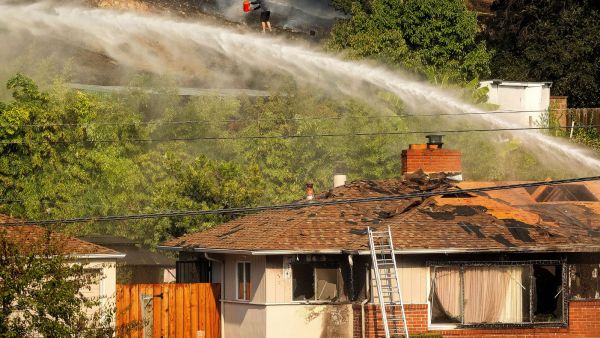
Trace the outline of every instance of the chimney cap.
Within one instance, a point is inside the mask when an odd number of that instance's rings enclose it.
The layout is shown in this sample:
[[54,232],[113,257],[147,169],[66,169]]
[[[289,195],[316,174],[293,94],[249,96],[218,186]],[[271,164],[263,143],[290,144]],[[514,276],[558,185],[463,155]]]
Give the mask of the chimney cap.
[[441,148],[443,144],[443,136],[445,135],[437,134],[429,134],[431,135],[426,135],[426,137],[428,140],[427,144],[430,145],[438,145],[440,149]]

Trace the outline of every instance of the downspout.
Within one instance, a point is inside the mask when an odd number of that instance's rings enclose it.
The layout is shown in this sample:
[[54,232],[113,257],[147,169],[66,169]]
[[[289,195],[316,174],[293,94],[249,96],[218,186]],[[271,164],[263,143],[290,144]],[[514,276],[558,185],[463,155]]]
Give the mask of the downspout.
[[220,260],[210,257],[209,257],[207,252],[204,252],[204,255],[207,260],[219,263],[221,267],[221,276],[220,301],[221,305],[220,318],[220,325],[221,323],[220,334],[221,338],[224,338],[224,295],[225,285],[224,266],[224,262]]
[[366,286],[365,298],[366,299],[361,302],[361,330],[362,338],[366,338],[366,334],[365,311],[365,306],[369,301],[371,297],[370,293],[370,289],[371,283],[369,271],[370,271],[370,267],[366,263],[365,266],[367,266],[366,273],[366,283],[365,288]]

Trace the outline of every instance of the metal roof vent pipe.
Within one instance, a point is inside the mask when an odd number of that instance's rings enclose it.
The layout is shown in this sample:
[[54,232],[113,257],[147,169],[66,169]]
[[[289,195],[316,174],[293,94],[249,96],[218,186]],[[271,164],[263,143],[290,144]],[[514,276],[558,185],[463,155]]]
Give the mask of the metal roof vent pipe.
[[345,167],[342,163],[338,163],[334,171],[333,182],[333,187],[336,188],[345,185],[347,178]]
[[427,147],[429,149],[442,149],[443,144],[443,136],[445,135],[436,135],[432,134],[430,135],[426,135],[427,140],[428,138]]
[[307,201],[312,201],[314,198],[314,193],[313,184],[312,182],[308,182],[307,184],[306,182],[306,191],[305,196]]

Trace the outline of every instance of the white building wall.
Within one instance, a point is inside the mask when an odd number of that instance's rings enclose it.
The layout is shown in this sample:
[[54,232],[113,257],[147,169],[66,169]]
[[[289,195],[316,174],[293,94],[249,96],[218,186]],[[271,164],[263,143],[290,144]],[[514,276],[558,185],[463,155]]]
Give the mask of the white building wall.
[[520,111],[513,114],[504,114],[498,116],[521,127],[530,127],[530,120],[534,125],[540,120],[544,112],[548,111],[550,102],[550,92],[551,82],[522,82],[494,80],[482,81],[479,86],[489,88],[488,99],[488,103],[498,105],[498,110],[507,111]]
[[[428,300],[429,284],[429,269],[422,261],[413,259],[409,256],[402,256],[398,255],[396,258],[397,264],[397,271],[404,304],[426,304]],[[375,303],[379,303],[375,275],[373,269],[371,269],[371,286],[373,301]],[[395,281],[392,285],[396,285]]]
[[[97,280],[84,290],[81,291],[83,295],[92,299],[99,300],[99,305],[101,310],[106,311],[115,308],[116,302],[116,260],[112,259],[95,259],[85,259],[77,263],[82,264],[85,270],[98,270],[100,275],[99,275]],[[99,309],[95,308],[88,311],[90,315]],[[114,322],[114,317],[111,321]]]

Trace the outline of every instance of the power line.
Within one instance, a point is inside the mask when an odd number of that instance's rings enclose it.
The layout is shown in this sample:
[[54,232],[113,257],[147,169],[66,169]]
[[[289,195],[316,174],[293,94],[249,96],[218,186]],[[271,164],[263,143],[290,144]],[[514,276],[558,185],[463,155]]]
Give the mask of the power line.
[[586,126],[573,126],[539,127],[503,128],[448,130],[424,131],[373,132],[342,133],[338,134],[333,133],[313,134],[287,135],[261,135],[239,136],[210,136],[188,137],[178,137],[153,139],[149,138],[113,139],[83,140],[61,141],[33,141],[29,142],[23,141],[0,141],[0,144],[13,145],[36,144],[48,144],[101,143],[119,143],[132,142],[149,143],[162,142],[185,141],[209,141],[232,140],[251,140],[274,139],[308,139],[324,137],[355,137],[378,136],[392,136],[422,134],[451,134],[477,132],[492,132],[515,131],[542,130],[569,129],[583,129],[595,127],[600,127],[600,125],[590,125]]
[[339,120],[350,119],[365,119],[370,120],[381,119],[404,118],[436,117],[443,116],[487,115],[492,114],[515,114],[524,113],[547,112],[547,110],[504,110],[500,111],[469,112],[455,113],[423,114],[378,115],[380,116],[359,116],[355,115],[345,116],[323,117],[309,117],[287,118],[245,118],[235,119],[213,120],[202,119],[198,120],[162,121],[119,122],[102,122],[80,123],[60,123],[38,124],[24,124],[20,126],[34,128],[61,127],[75,127],[80,126],[84,127],[101,126],[127,126],[150,125],[170,125],[193,124],[205,124],[209,125],[223,123],[248,122],[285,121]]
[[517,184],[493,186],[478,188],[449,190],[445,191],[424,191],[399,195],[395,195],[385,196],[323,201],[301,202],[277,205],[240,208],[219,209],[207,210],[195,210],[173,211],[157,213],[118,215],[56,219],[29,220],[0,223],[0,225],[35,225],[64,224],[88,222],[105,222],[150,219],[169,217],[180,217],[210,215],[224,215],[243,214],[264,211],[291,209],[299,209],[309,207],[375,202],[388,201],[395,201],[416,198],[423,198],[435,196],[443,196],[470,193],[478,193],[492,191],[555,185],[600,180],[600,176],[585,177],[559,180],[543,181]]

